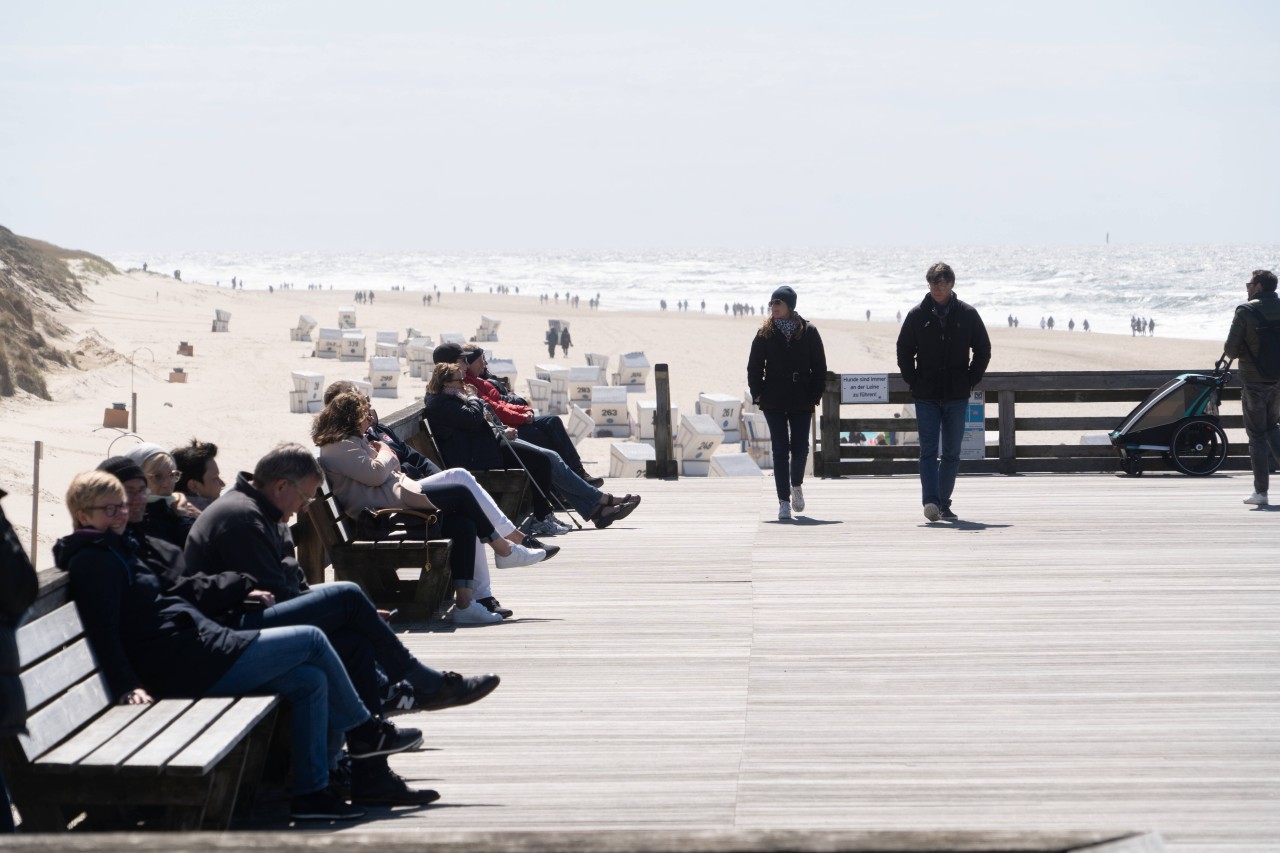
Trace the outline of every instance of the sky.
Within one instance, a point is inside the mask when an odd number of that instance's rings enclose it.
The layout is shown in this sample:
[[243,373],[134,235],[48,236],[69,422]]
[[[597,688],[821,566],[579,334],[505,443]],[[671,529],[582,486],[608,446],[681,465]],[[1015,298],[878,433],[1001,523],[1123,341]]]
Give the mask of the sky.
[[1280,235],[1280,2],[1091,2],[754,2],[747,0],[528,2],[270,2],[0,0],[0,226],[76,249],[435,251],[479,249],[776,248],[941,245],[1036,245],[1124,243],[1273,243]]

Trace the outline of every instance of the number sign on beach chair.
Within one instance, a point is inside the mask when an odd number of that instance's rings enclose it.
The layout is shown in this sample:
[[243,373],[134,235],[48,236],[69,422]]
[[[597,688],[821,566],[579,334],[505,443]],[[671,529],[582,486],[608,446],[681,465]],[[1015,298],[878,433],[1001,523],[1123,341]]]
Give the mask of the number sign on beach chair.
[[679,436],[675,443],[676,454],[680,457],[682,473],[686,476],[708,476],[710,459],[722,442],[724,434],[717,424],[706,414],[682,415]]

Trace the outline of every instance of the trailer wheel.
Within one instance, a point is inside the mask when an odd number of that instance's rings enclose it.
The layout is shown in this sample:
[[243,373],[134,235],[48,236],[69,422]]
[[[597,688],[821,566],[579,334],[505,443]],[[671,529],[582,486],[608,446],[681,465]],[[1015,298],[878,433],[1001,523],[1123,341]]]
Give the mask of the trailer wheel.
[[1143,461],[1141,456],[1134,454],[1127,454],[1122,461],[1122,468],[1127,475],[1134,476],[1141,476],[1144,472]]
[[1173,434],[1169,452],[1170,460],[1175,468],[1185,474],[1193,476],[1207,476],[1217,471],[1225,460],[1228,450],[1228,443],[1225,434],[1218,424],[1206,419],[1189,419],[1180,425]]

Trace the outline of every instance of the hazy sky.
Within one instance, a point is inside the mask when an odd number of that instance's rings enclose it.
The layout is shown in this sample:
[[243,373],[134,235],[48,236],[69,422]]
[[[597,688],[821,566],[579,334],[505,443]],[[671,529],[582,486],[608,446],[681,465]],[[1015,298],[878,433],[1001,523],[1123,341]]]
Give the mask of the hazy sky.
[[1095,243],[1109,230],[1114,242],[1273,242],[1280,238],[1280,2],[942,2],[574,2],[248,2],[0,0],[0,225],[63,245],[99,251],[122,249],[435,250],[482,248],[797,247],[813,246]]

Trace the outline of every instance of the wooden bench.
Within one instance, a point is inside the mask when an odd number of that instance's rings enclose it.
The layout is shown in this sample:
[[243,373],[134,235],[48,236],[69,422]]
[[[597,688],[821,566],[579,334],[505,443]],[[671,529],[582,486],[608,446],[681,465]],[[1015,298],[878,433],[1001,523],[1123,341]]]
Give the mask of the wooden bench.
[[[333,565],[335,579],[358,583],[375,604],[381,607],[400,609],[405,617],[426,618],[434,614],[452,588],[449,561],[451,543],[449,539],[431,540],[402,537],[375,541],[356,538],[354,522],[345,516],[331,493],[321,491],[307,511],[309,525]],[[400,578],[399,569],[417,569],[418,577],[410,579]]]
[[[471,471],[477,482],[494,500],[503,514],[518,526],[532,509],[531,490],[528,476],[522,468],[479,471]],[[442,469],[449,467],[445,463],[426,418],[420,418],[420,430],[404,439],[406,443],[425,456]]]
[[41,574],[41,592],[17,637],[28,710],[28,734],[0,739],[0,763],[25,831],[61,832],[81,813],[109,813],[123,806],[161,806],[164,828],[174,830],[227,829],[239,796],[249,805],[260,779],[279,703],[277,697],[166,699],[147,705],[116,705],[85,633],[64,572],[48,571]]

